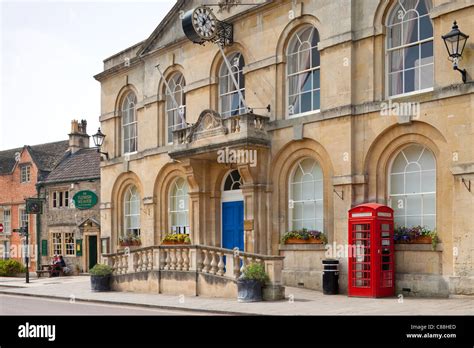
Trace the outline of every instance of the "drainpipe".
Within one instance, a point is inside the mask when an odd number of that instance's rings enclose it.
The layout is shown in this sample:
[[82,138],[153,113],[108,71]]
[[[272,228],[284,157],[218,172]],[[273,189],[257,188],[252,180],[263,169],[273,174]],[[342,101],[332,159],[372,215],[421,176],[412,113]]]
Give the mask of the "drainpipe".
[[[36,214],[36,231],[37,251],[37,270],[41,270],[41,215],[43,214]],[[36,185],[37,193],[37,198],[40,198],[40,195],[41,185],[39,184]]]

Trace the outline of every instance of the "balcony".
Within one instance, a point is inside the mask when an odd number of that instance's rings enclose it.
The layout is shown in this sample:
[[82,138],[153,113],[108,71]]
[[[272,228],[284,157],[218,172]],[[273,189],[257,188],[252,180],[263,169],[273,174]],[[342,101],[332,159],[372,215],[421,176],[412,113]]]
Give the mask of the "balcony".
[[169,153],[170,157],[175,159],[179,158],[200,156],[211,153],[223,148],[262,147],[270,147],[270,139],[265,129],[267,123],[270,118],[250,113],[223,118],[216,112],[211,110],[204,110],[200,115],[196,123],[187,127],[173,131],[173,149]]

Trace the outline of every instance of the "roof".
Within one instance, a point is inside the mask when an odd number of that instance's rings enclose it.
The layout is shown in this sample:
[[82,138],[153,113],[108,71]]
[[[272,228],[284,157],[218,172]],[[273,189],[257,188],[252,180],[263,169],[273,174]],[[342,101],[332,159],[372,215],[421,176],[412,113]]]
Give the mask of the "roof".
[[48,172],[52,171],[65,155],[69,146],[69,140],[61,141],[49,143],[30,146],[23,146],[25,147],[0,151],[0,174],[8,174],[12,172],[16,164],[15,155],[16,153],[20,153],[26,148],[30,154],[31,157],[40,172]]
[[51,172],[43,182],[47,184],[50,183],[65,182],[79,180],[85,180],[100,179],[100,155],[95,148],[88,148],[86,149],[82,149],[73,154],[69,153],[65,159]]
[[16,162],[15,159],[15,154],[22,151],[24,149],[22,148],[14,148],[16,149],[12,149],[1,151],[0,152],[0,174],[6,174],[11,173],[14,167]]
[[69,140],[64,140],[66,141],[62,141],[31,146],[27,146],[28,149],[33,160],[37,166],[39,170],[51,172],[59,163],[66,154],[69,147]]
[[364,203],[359,205],[358,205],[349,210],[349,212],[358,212],[371,210],[375,211],[382,210],[393,212],[393,209],[390,207],[382,204],[374,203]]

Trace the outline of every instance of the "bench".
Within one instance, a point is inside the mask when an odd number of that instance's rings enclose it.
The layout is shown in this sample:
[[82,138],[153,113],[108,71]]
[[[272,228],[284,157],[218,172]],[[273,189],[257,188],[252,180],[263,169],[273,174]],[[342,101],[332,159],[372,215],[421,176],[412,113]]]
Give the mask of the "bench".
[[38,278],[40,278],[42,275],[47,274],[48,274],[49,277],[51,277],[51,270],[37,270],[36,273]]
[[[48,278],[52,276],[52,270],[53,272],[51,265],[42,265],[41,267],[42,269],[36,271],[37,277],[39,278],[43,275],[44,275],[48,274]],[[62,269],[58,271],[58,276],[64,276],[65,274]]]

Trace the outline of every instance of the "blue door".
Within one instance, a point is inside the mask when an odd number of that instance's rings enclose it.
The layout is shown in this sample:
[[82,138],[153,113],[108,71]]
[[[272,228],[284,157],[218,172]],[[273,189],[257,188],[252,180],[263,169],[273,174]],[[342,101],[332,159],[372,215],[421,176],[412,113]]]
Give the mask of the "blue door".
[[232,249],[238,247],[242,252],[244,249],[244,231],[243,227],[244,217],[243,219],[244,210],[243,201],[238,201],[234,202],[226,202],[222,203],[222,229],[223,233],[222,240],[222,248]]

